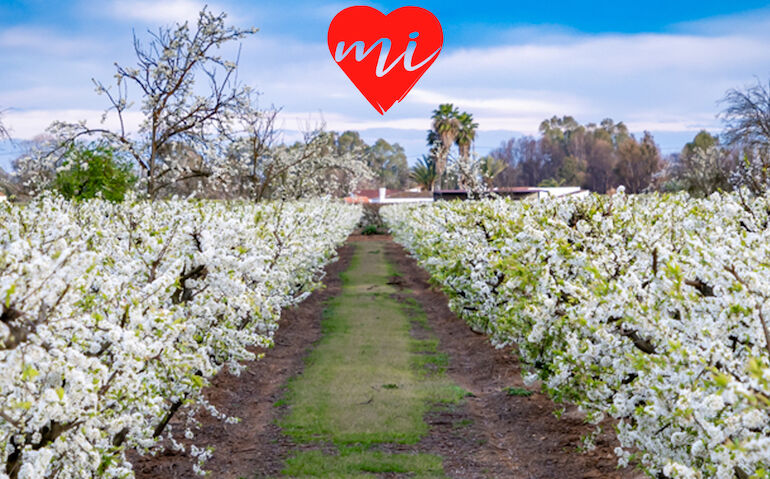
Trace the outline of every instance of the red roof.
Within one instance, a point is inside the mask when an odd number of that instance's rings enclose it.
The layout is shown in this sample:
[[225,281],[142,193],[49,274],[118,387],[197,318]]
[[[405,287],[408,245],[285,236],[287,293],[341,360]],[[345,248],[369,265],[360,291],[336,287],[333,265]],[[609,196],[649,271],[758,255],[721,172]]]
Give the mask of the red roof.
[[[358,190],[354,191],[354,195],[357,196],[366,197],[370,199],[378,199],[379,197],[379,190],[377,189],[360,189],[362,190]],[[386,191],[386,197],[387,195],[387,189]]]

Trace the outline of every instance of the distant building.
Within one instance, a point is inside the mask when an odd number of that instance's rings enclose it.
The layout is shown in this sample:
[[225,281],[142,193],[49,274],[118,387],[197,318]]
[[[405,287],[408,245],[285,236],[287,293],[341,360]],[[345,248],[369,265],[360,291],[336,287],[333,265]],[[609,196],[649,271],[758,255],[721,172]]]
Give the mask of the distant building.
[[377,189],[365,189],[357,190],[344,200],[349,203],[364,203],[383,204],[406,203],[412,203],[431,202],[434,200],[432,192],[423,192],[418,188],[407,190],[389,190],[385,188]]
[[[571,196],[587,196],[590,192],[579,187],[503,187],[501,188],[493,188],[489,193],[503,197],[508,197],[514,199],[521,199],[531,197],[541,198]],[[464,200],[468,198],[468,192],[464,190],[437,190],[433,192],[433,200],[450,200],[459,199]]]
[[[383,204],[406,203],[427,203],[439,200],[463,200],[468,199],[467,191],[458,189],[450,190],[422,191],[418,188],[407,190],[391,190],[385,188],[357,190],[344,200],[349,203],[362,203]],[[531,197],[541,198],[571,196],[585,196],[589,194],[589,190],[584,190],[579,187],[504,187],[491,190],[494,195],[516,199]]]

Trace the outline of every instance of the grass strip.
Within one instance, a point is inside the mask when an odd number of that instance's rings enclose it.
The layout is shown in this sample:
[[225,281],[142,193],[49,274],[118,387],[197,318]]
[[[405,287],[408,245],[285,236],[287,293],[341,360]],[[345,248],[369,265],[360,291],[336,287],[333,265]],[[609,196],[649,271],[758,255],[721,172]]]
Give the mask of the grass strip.
[[308,357],[304,372],[291,380],[282,402],[289,404],[289,412],[280,422],[283,432],[301,443],[335,444],[338,454],[326,454],[319,450],[302,450],[289,459],[282,474],[293,477],[330,477],[361,478],[403,473],[409,477],[443,478],[442,457],[426,454],[391,454],[369,449],[379,443],[415,444],[429,431],[423,417],[436,403],[457,404],[468,394],[444,375],[449,358],[437,350],[438,342],[433,338],[416,340],[410,333],[413,327],[427,327],[426,316],[415,301],[400,301],[395,298],[396,289],[388,283],[395,274],[385,257],[383,242],[358,242],[349,268],[343,275],[342,293],[328,302],[322,323],[322,337]]

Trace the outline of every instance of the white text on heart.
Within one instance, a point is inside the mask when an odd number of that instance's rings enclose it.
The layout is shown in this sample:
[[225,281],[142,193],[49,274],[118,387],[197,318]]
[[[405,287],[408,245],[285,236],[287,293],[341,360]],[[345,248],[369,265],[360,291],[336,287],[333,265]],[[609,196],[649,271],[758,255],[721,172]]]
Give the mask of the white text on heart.
[[386,67],[386,63],[391,49],[391,40],[387,38],[381,38],[375,42],[372,46],[366,49],[364,41],[355,41],[345,51],[345,41],[340,41],[337,45],[336,52],[334,57],[336,62],[340,62],[348,56],[351,51],[355,50],[355,59],[358,63],[365,58],[380,44],[381,48],[375,72],[377,77],[381,77],[389,73],[398,62],[403,58],[404,68],[408,71],[414,71],[425,65],[439,53],[440,48],[436,50],[429,56],[421,62],[416,65],[412,64],[414,52],[416,48],[417,42],[413,40],[418,37],[419,32],[412,32],[409,36],[410,40],[407,45],[406,50],[393,61],[390,65]]

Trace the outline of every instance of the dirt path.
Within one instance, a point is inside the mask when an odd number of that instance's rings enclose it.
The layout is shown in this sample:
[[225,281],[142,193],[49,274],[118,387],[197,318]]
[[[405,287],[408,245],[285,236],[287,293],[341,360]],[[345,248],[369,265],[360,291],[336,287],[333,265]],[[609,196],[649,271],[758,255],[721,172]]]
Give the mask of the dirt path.
[[[472,434],[485,437],[484,445],[473,451],[470,465],[468,454],[445,456],[445,468],[451,477],[504,477],[528,479],[640,478],[644,475],[630,469],[617,471],[614,450],[618,443],[612,434],[603,434],[596,442],[597,448],[587,453],[577,452],[582,445],[582,437],[590,432],[591,428],[583,423],[581,416],[574,407],[568,407],[559,420],[553,413],[559,408],[547,397],[530,388],[534,393],[527,397],[509,395],[508,388],[524,388],[519,366],[511,349],[494,349],[485,337],[474,333],[449,310],[446,296],[429,285],[429,276],[397,243],[389,242],[386,247],[387,257],[401,275],[398,279],[404,296],[416,298],[429,319],[429,323],[440,340],[439,350],[446,352],[450,358],[448,373],[454,381],[475,395],[467,400],[467,414],[473,421]],[[607,423],[604,430],[611,430],[611,424]]]
[[[433,473],[438,459],[446,477],[467,478],[639,478],[637,472],[615,470],[614,440],[610,435],[600,436],[596,450],[580,454],[581,436],[591,431],[570,408],[560,420],[554,417],[555,406],[548,398],[536,393],[529,396],[509,395],[508,388],[523,386],[512,351],[493,349],[483,336],[476,335],[448,310],[446,297],[429,286],[427,274],[388,237],[373,238],[353,237],[340,251],[340,261],[327,268],[326,289],[314,293],[305,303],[285,314],[273,349],[238,379],[225,374],[217,377],[207,396],[219,409],[244,419],[239,425],[228,426],[204,417],[198,441],[216,445],[217,451],[207,466],[214,478],[278,477],[289,459],[319,470],[329,464],[330,455],[337,455],[335,470],[325,477],[416,477],[392,472],[373,475],[357,474],[340,475],[343,470],[394,471],[406,452],[416,460],[403,471],[412,471],[423,477],[442,477]],[[437,361],[427,361],[446,371],[450,380],[473,395],[454,405],[449,401],[423,412],[426,433],[419,441],[365,440],[365,448],[350,449],[325,431],[320,442],[306,442],[309,437],[296,433],[302,422],[323,411],[305,403],[305,419],[286,408],[295,391],[287,396],[285,386],[291,377],[302,379],[306,355],[321,335],[321,318],[329,300],[344,293],[340,273],[349,268],[355,245],[366,241],[365,251],[381,250],[394,271],[380,292],[400,302],[411,317],[411,336],[420,344],[428,345],[433,337],[438,339]],[[175,453],[156,458],[142,458],[135,462],[139,478],[194,477],[187,459]],[[351,418],[355,416],[352,408],[384,401],[392,391],[410,391],[403,378],[379,382],[366,398],[350,397]],[[339,387],[339,383],[309,383],[307,388]],[[363,422],[340,419],[337,429]],[[383,306],[373,304],[372,315]],[[305,372],[311,373],[313,361]],[[441,356],[448,358],[442,366]]]
[[298,442],[281,475],[291,477],[390,477],[394,474],[404,477],[444,478],[442,457],[419,446],[420,439],[430,431],[424,418],[437,404],[448,409],[461,403],[467,393],[446,377],[447,356],[437,350],[437,340],[426,330],[427,320],[416,303],[401,300],[393,283],[394,272],[385,255],[386,241],[356,242],[350,268],[345,272],[342,292],[328,303],[322,324],[323,336],[308,356],[304,372],[290,381],[285,399],[291,409],[279,422],[283,433]]

